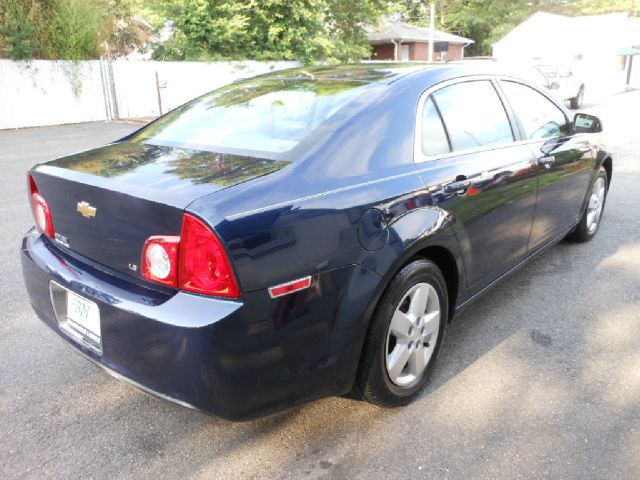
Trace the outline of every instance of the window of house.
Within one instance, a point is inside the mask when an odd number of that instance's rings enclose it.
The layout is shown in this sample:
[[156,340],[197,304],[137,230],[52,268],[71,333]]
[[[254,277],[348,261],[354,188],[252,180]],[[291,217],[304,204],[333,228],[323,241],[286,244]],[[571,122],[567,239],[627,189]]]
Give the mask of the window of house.
[[449,136],[451,147],[455,151],[508,144],[513,142],[514,138],[510,123],[503,105],[493,85],[487,80],[481,80],[458,83],[441,89],[435,92],[433,96],[442,116],[443,121]]

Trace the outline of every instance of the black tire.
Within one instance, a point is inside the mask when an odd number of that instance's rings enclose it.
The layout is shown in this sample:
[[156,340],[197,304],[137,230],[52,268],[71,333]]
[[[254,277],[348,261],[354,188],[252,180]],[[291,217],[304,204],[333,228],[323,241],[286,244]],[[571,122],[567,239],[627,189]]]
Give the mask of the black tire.
[[[370,403],[385,407],[395,407],[408,404],[418,396],[425,387],[435,364],[443,340],[448,317],[448,298],[445,280],[439,268],[432,261],[421,259],[409,263],[399,271],[387,288],[380,300],[371,322],[365,343],[358,373],[354,387],[355,392]],[[414,287],[425,282],[434,288],[437,294],[440,311],[439,327],[435,347],[422,374],[416,378],[415,382],[406,386],[399,386],[390,379],[386,366],[387,350],[387,337],[391,320],[401,301],[405,301],[406,295]]]
[[[568,240],[576,242],[586,242],[591,240],[596,234],[599,229],[606,201],[608,190],[608,179],[606,171],[602,166],[598,172],[590,189],[586,208],[580,221],[574,230],[567,237]],[[590,199],[595,189],[599,179],[603,179],[604,183],[604,196],[601,203],[602,210],[596,222],[595,228],[589,228],[588,213],[589,215],[589,205]]]
[[581,85],[579,89],[578,94],[574,97],[570,99],[570,108],[575,110],[576,109],[580,109],[583,103],[584,93],[584,85]]

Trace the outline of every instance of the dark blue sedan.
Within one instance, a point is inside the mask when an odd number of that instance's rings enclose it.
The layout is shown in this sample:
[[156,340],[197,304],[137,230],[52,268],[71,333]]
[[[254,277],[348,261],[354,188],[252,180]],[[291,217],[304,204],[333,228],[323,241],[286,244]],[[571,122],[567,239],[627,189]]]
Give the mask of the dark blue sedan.
[[113,144],[39,165],[28,173],[29,194],[36,225],[22,240],[22,265],[31,303],[38,316],[73,347],[112,373],[157,396],[230,419],[248,419],[322,397],[352,392],[380,406],[398,406],[414,400],[425,386],[441,346],[446,327],[454,315],[545,248],[566,237],[585,242],[597,233],[612,173],[612,157],[599,143],[600,120],[584,113],[571,118],[565,108],[544,91],[509,74],[470,64],[370,64],[288,70],[237,82],[196,99]]

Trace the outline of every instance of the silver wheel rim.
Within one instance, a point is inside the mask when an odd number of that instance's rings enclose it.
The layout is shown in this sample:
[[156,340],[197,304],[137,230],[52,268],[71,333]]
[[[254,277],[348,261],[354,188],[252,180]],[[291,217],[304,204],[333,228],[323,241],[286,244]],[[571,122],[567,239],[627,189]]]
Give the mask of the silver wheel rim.
[[415,384],[422,376],[433,354],[437,341],[440,323],[440,304],[438,295],[434,287],[427,283],[419,283],[408,289],[395,310],[388,329],[385,350],[385,362],[388,376],[393,383],[399,386],[406,387]]
[[593,186],[588,205],[586,223],[587,229],[589,233],[594,233],[598,226],[603,211],[605,196],[605,182],[603,177],[598,177]]

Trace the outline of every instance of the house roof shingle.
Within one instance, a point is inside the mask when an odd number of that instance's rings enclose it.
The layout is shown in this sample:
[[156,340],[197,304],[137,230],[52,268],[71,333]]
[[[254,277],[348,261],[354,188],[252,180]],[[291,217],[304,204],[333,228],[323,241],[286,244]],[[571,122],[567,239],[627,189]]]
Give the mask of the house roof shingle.
[[[430,29],[425,27],[420,27],[407,24],[400,22],[395,23],[391,23],[381,26],[379,30],[375,30],[368,33],[367,36],[369,43],[374,44],[389,43],[393,40],[399,40],[405,42],[428,42],[430,38]],[[434,30],[434,42],[448,42],[454,44],[470,44],[475,42],[473,40],[438,30]]]

